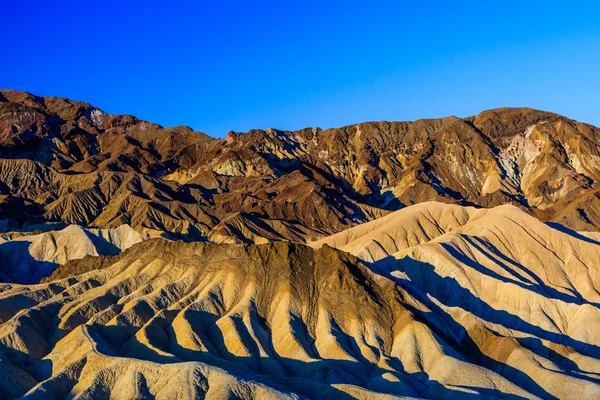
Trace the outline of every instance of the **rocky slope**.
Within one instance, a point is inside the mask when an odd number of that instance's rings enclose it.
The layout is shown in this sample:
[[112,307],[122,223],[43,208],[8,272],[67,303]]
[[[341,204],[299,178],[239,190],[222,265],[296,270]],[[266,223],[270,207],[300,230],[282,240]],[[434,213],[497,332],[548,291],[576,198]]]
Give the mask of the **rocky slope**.
[[2,262],[0,266],[0,282],[36,283],[51,274],[58,266],[63,265],[69,261],[80,259],[86,256],[115,255],[137,243],[152,237],[151,235],[140,233],[125,225],[116,228],[106,229],[93,229],[72,225],[59,229],[49,230],[45,232],[36,231],[32,232],[11,232],[0,234],[0,258]]
[[0,91],[0,379],[0,398],[210,398],[440,398],[575,399],[600,397],[600,221],[598,195],[600,129],[550,113],[528,109],[497,109],[467,118],[369,123],[324,130],[231,132],[225,139],[214,139],[185,127],[166,128],[128,116],[111,115],[85,103],[7,90]]
[[[127,224],[139,231],[168,232],[177,237],[198,240],[213,236],[225,242],[254,242],[254,236],[272,239],[268,226],[285,226],[286,239],[310,241],[377,218],[406,205],[427,201],[491,207],[502,204],[515,204],[544,221],[556,221],[577,230],[596,231],[600,228],[598,190],[600,129],[555,114],[528,109],[496,109],[463,119],[454,117],[410,122],[376,122],[323,130],[317,128],[297,131],[255,130],[243,134],[231,132],[225,139],[214,139],[185,127],[166,128],[128,116],[110,115],[86,103],[51,97],[41,98],[24,92],[0,91],[0,213],[11,217],[12,228],[28,223],[59,222],[107,229]],[[231,230],[232,224],[245,228]]]
[[[515,207],[505,206],[487,210],[436,203],[412,206],[365,226],[360,226],[313,245],[316,249],[300,244],[283,242],[249,245],[168,242],[161,239],[143,241],[115,257],[90,257],[61,266],[49,282],[33,285],[3,284],[0,288],[0,344],[3,376],[0,391],[4,396],[103,398],[224,398],[365,398],[393,396],[436,398],[594,398],[600,396],[600,306],[599,244],[594,238],[544,224]],[[369,263],[329,246],[328,243],[368,257]]]

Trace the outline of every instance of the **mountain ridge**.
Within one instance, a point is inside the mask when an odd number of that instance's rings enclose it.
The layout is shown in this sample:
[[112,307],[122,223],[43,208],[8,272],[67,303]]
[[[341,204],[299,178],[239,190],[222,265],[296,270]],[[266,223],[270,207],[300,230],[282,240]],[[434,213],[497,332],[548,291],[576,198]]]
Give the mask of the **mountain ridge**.
[[[261,244],[224,244],[169,242],[159,238],[137,243],[117,256],[90,257],[60,266],[53,277],[38,285],[0,284],[0,342],[4,364],[22,374],[17,386],[34,398],[55,395],[131,397],[133,392],[163,399],[172,394],[190,399],[200,392],[213,399],[231,392],[242,398],[365,398],[395,396],[414,398],[576,398],[597,396],[600,392],[596,371],[600,370],[600,338],[595,333],[600,323],[600,276],[597,272],[599,241],[560,231],[509,205],[487,210],[436,203],[422,203],[386,216],[383,233],[394,235],[405,221],[408,237],[422,229],[429,238],[366,261],[324,244],[320,248],[284,241]],[[461,209],[471,216],[441,235],[437,226],[461,216]],[[360,226],[351,228],[356,239],[380,233]],[[436,223],[410,223],[404,212]],[[164,386],[163,373],[178,381],[177,387]]]
[[[164,128],[131,116],[107,114],[90,105],[61,98],[42,98],[15,91],[2,91],[4,101],[0,102],[0,173],[12,186],[0,188],[0,208],[9,215],[14,208],[26,211],[13,222],[17,229],[25,222],[59,222],[109,229],[126,223],[141,231],[166,232],[193,240],[203,239],[219,223],[239,211],[263,220],[285,220],[303,230],[321,232],[325,236],[371,220],[408,205],[430,200],[485,207],[508,203],[518,205],[544,221],[556,221],[576,230],[597,231],[600,226],[600,129],[550,113],[526,108],[505,108],[489,110],[468,118],[449,117],[405,122],[373,122],[328,129],[308,128],[293,132],[270,129],[229,134],[225,139],[214,139],[184,127]],[[233,242],[248,240],[243,237],[232,237]]]
[[[226,140],[228,135],[242,135],[257,131],[264,132],[268,131],[289,132],[289,133],[300,132],[307,130],[319,130],[324,131],[334,129],[341,129],[353,127],[360,124],[397,123],[413,123],[417,121],[431,121],[450,118],[468,120],[474,118],[475,116],[460,117],[455,115],[449,115],[442,117],[427,117],[414,119],[398,120],[371,120],[343,125],[338,127],[334,126],[323,128],[316,126],[307,126],[294,130],[272,127],[252,129],[246,132],[240,131],[230,130],[222,136],[212,136],[200,130],[194,130],[190,125],[164,125],[146,120],[139,120],[134,114],[119,114],[109,113],[100,108],[94,106],[90,103],[84,101],[74,100],[65,96],[40,96],[28,91],[5,88],[0,88],[0,93],[3,97],[2,101],[9,101],[3,93],[8,92],[27,97],[31,97],[38,100],[42,104],[46,98],[52,100],[59,101],[74,102],[93,109],[97,109],[104,114],[112,115],[127,118],[132,118],[139,121],[152,124],[162,129],[181,129],[188,130],[201,135],[204,135],[213,140]],[[502,112],[513,110],[524,110],[538,112],[564,118],[560,114],[527,106],[501,106],[483,110],[479,114]],[[594,124],[585,124],[597,128]],[[573,122],[584,123],[579,121],[572,120]]]
[[166,128],[129,116],[109,115],[86,103],[0,90],[0,280],[0,398],[242,398],[440,398],[575,399],[600,396],[600,251],[600,129],[555,114],[529,109],[501,108],[466,118],[449,117],[408,122],[373,122],[323,130],[310,128],[292,132],[271,129],[229,134],[225,139],[214,139],[185,127]]

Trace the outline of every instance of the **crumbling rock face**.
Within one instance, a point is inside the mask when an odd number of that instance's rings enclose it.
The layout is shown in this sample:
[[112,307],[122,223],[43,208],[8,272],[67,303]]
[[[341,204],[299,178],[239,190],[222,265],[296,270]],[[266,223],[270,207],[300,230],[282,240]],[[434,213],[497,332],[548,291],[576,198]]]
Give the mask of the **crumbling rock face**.
[[293,132],[271,129],[229,134],[225,139],[214,139],[185,127],[166,128],[128,116],[110,115],[86,103],[51,97],[41,98],[27,93],[5,90],[0,97],[0,211],[15,218],[16,227],[26,222],[61,222],[108,229],[127,223],[139,231],[166,232],[185,239],[202,240],[213,235],[230,242],[253,241],[239,233],[223,239],[221,222],[242,214],[270,225],[293,225],[298,229],[286,239],[306,241],[331,234],[379,217],[407,205],[428,201],[491,207],[502,204],[515,204],[544,221],[556,221],[577,230],[598,230],[600,223],[598,190],[600,129],[547,112],[525,109],[496,109],[463,119],[452,117],[411,122],[373,122],[326,130],[308,129]]
[[575,399],[600,397],[600,274],[599,129],[550,113],[528,109],[496,109],[472,117],[359,124],[336,129],[256,130],[215,139],[185,127],[166,128],[128,116],[110,115],[86,103],[13,91],[0,92],[0,398],[242,398],[546,398]]
[[[599,302],[598,245],[594,237],[556,229],[509,205],[489,210],[433,203],[408,207],[371,224],[357,227],[309,247],[284,241],[258,245],[169,242],[159,238],[138,243],[117,256],[84,258],[59,267],[51,278],[37,285],[0,284],[0,353],[4,372],[15,380],[7,397],[92,397],[219,398],[226,395],[241,398],[365,398],[395,396],[426,398],[594,398],[600,394],[596,373],[600,371]],[[329,246],[340,246],[369,259],[368,263]]]

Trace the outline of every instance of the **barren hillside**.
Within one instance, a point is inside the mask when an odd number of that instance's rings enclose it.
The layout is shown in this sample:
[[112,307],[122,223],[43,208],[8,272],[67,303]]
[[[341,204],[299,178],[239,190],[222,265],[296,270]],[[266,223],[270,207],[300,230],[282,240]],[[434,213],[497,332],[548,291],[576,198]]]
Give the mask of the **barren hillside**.
[[468,118],[450,117],[410,122],[376,122],[329,129],[309,128],[294,132],[271,129],[229,134],[217,140],[186,127],[166,128],[128,116],[110,115],[86,103],[5,90],[0,96],[0,398],[111,399],[447,398],[566,399],[600,398],[600,185],[600,129],[555,114],[529,109],[496,109]]

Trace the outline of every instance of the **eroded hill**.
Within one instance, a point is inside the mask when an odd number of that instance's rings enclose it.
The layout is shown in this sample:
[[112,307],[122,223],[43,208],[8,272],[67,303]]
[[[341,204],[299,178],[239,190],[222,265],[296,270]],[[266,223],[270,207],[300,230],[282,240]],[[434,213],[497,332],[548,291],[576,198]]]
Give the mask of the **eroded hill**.
[[468,118],[451,117],[411,122],[373,122],[323,130],[310,128],[298,131],[254,130],[244,134],[231,132],[225,139],[214,139],[185,127],[166,128],[128,116],[110,115],[88,104],[54,97],[39,98],[28,93],[4,90],[0,96],[0,210],[13,228],[32,223],[55,222],[110,229],[127,223],[138,231],[167,232],[184,239],[205,240],[214,237],[221,242],[258,242],[275,238],[311,241],[382,216],[407,205],[428,201],[491,207],[503,204],[515,204],[544,221],[556,221],[577,230],[596,231],[600,228],[598,189],[600,128],[546,112],[529,109],[496,109]]
[[[590,235],[555,229],[511,205],[485,210],[429,202],[388,215],[375,229],[353,228],[328,242],[369,258],[369,263],[320,242],[314,247],[286,242],[249,245],[168,242],[159,238],[142,242],[115,257],[91,257],[60,267],[49,282],[27,286],[4,284],[0,289],[0,346],[2,350],[2,375],[15,381],[1,389],[13,396],[27,393],[32,398],[75,396],[125,398],[182,398],[234,396],[240,398],[363,398],[394,396],[437,398],[593,398],[600,395],[600,335],[598,252],[600,244]],[[385,251],[365,251],[372,245]]]
[[0,398],[243,398],[545,398],[575,399],[600,397],[600,219],[598,195],[600,129],[555,114],[529,109],[496,109],[468,118],[451,117],[411,122],[377,122],[323,130],[230,132],[226,139],[214,139],[185,127],[166,128],[128,116],[110,115],[86,103],[7,90],[0,91],[0,333]]

